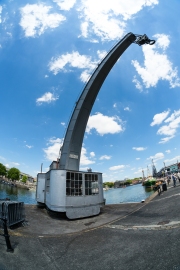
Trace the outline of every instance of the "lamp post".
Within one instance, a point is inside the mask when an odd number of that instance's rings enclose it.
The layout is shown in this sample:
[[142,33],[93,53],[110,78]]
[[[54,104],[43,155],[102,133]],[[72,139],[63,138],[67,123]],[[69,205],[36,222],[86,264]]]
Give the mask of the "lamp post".
[[41,174],[42,172],[43,162],[42,164],[41,162]]
[[142,185],[144,185],[145,178],[144,174],[144,170],[142,168],[142,172],[143,178],[142,177],[143,181],[142,179]]
[[164,164],[164,181],[165,179],[165,162],[163,162]]
[[152,158],[152,176],[153,178],[157,178],[157,172]]
[[177,161],[177,172],[179,172],[178,159]]

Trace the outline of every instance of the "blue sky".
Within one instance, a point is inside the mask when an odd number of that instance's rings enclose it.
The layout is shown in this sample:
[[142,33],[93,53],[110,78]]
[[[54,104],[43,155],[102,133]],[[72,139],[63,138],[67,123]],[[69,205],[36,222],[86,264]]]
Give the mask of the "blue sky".
[[146,34],[157,43],[153,46],[145,45],[141,47],[135,44],[131,45],[120,58],[110,72],[99,93],[89,118],[82,148],[80,169],[85,170],[90,167],[94,171],[103,172],[103,181],[111,181],[142,176],[142,168],[147,176],[147,165],[150,171],[152,158],[158,171],[163,167],[163,161],[167,165],[180,161],[180,148],[179,144],[180,124],[180,23],[179,19],[180,2],[176,0],[172,1],[166,0],[103,0],[103,6],[101,0],[73,0],[15,1],[0,1],[0,79],[1,101],[0,120],[1,124],[0,141],[0,162],[10,168],[14,167],[35,177],[43,164],[43,172],[47,171],[51,161],[57,158],[74,105],[88,78],[107,52],[125,35],[129,32],[136,34]]

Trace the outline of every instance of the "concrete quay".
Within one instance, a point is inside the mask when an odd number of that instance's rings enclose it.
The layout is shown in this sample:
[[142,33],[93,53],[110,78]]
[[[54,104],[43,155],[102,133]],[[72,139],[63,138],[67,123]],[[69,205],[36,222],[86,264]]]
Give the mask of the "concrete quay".
[[143,203],[130,203],[114,205],[106,205],[102,210],[101,214],[97,216],[89,218],[73,220],[66,219],[63,215],[48,213],[45,209],[32,205],[30,206],[26,205],[26,221],[23,226],[17,227],[9,230],[11,243],[14,249],[14,253],[6,252],[6,247],[4,238],[0,236],[0,270],[23,270],[28,269],[49,270],[67,270],[75,269],[86,270],[109,270],[113,269],[122,270],[151,270],[155,269],[170,270],[180,270],[180,187],[179,183],[175,188],[171,186],[159,196],[156,192],[148,199]]

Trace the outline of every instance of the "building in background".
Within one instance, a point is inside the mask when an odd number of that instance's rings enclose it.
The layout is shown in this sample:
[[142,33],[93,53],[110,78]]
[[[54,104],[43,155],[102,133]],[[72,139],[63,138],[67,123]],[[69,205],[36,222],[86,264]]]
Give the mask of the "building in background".
[[165,175],[175,173],[180,172],[180,163],[179,162],[166,166],[164,162],[164,167],[160,169],[161,170],[157,173],[157,177],[163,177]]

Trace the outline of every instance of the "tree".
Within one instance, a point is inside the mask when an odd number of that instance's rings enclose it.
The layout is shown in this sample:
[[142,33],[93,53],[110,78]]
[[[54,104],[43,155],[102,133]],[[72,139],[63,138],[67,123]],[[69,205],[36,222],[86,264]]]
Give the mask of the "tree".
[[28,178],[26,175],[23,175],[22,180],[23,183],[27,183],[26,182]]
[[1,162],[0,164],[0,176],[6,176],[7,172],[6,168]]
[[14,168],[9,169],[8,174],[8,179],[12,179],[14,181],[15,180],[19,180],[20,175],[20,171],[16,168],[12,167]]
[[129,185],[132,184],[132,180],[126,180],[125,185]]
[[103,184],[103,188],[104,187],[108,186],[110,188],[114,187],[114,182],[104,182]]

